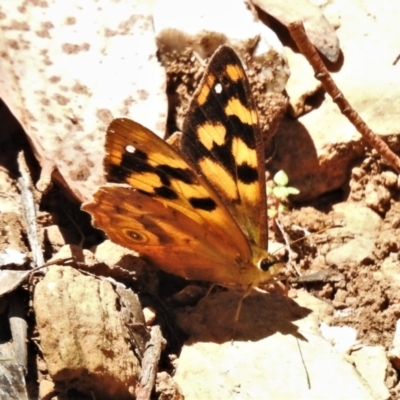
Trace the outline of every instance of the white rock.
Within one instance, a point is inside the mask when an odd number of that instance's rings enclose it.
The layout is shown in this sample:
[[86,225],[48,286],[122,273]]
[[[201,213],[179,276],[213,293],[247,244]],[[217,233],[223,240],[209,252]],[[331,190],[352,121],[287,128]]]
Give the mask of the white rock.
[[378,185],[371,182],[367,182],[365,189],[365,202],[367,206],[374,210],[378,212],[383,212],[387,210],[390,205],[391,195],[388,189],[381,185]]
[[341,235],[350,239],[345,243],[329,251],[326,255],[326,263],[338,265],[351,262],[362,263],[369,259],[374,259],[375,244],[375,240],[379,232],[381,224],[381,220],[380,216],[368,208],[355,203],[339,203],[334,206],[335,215],[335,219],[338,219],[343,226],[329,230],[338,237]]
[[7,248],[2,252],[0,254],[0,267],[11,265],[21,266],[26,263],[28,259],[27,254],[23,253],[18,250],[16,250],[11,248]]
[[[398,253],[392,253],[387,257],[385,258],[381,264],[380,269],[382,273],[387,280],[391,285],[399,290],[400,288],[400,269],[398,257]],[[399,344],[400,346],[400,341]]]
[[393,340],[392,347],[388,352],[388,357],[395,368],[398,370],[400,366],[400,320],[397,320],[396,325],[395,332]]
[[362,206],[358,203],[343,202],[334,205],[333,209],[337,218],[343,218],[343,231],[346,231],[355,235],[361,235],[370,238],[376,238],[381,228],[382,218],[375,212],[368,207]]
[[151,326],[154,322],[157,316],[156,311],[153,307],[145,307],[143,310],[144,318],[147,326]]
[[320,330],[323,337],[333,345],[334,349],[340,353],[349,353],[351,349],[357,342],[357,331],[353,328],[346,326],[340,326],[342,327],[334,326],[330,326],[323,322],[322,322],[320,326]]
[[351,240],[346,243],[345,244],[330,251],[326,255],[326,262],[329,264],[333,264],[337,265],[354,262],[355,263],[362,263],[374,257],[375,243],[373,240],[366,238],[360,237]]
[[351,358],[352,358],[358,371],[375,393],[374,399],[385,400],[390,398],[390,393],[388,389],[385,385],[385,379],[389,365],[386,355],[385,350],[383,346],[364,346],[351,354]]
[[140,365],[129,342],[130,332],[124,321],[118,296],[110,283],[85,275],[70,267],[52,266],[42,281],[36,285],[34,296],[34,308],[41,348],[48,372],[53,380],[64,383],[69,387],[92,392],[96,398],[128,398],[137,383],[140,372]]
[[[180,317],[181,325],[192,337],[182,350],[177,370],[174,378],[182,389],[185,399],[261,399],[265,398],[278,399],[373,399],[371,392],[351,365],[332,349],[331,345],[319,336],[317,327],[318,323],[316,315],[309,310],[310,302],[303,308],[289,300],[275,295],[252,294],[244,300],[239,321],[235,326],[235,334],[232,322],[239,298],[235,292],[218,292],[203,299],[193,311]],[[306,293],[305,297],[312,297]],[[232,334],[235,339],[232,343]]]
[[391,188],[395,187],[397,184],[398,175],[395,173],[391,171],[384,171],[381,173],[382,181],[382,182],[386,187]]

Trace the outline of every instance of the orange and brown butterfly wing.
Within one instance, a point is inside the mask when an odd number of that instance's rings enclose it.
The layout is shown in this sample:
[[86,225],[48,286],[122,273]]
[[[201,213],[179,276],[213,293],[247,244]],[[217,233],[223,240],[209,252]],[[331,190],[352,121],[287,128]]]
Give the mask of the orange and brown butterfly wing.
[[233,50],[226,46],[222,46],[214,54],[208,65],[207,70],[190,104],[188,113],[184,121],[181,145],[184,156],[190,159],[199,173],[206,177],[243,231],[250,242],[262,248],[267,247],[267,226],[265,176],[265,159],[262,138],[259,128],[257,113],[246,75],[240,60]]
[[156,199],[137,190],[128,185],[118,184],[105,184],[94,194],[94,202],[84,204],[84,209],[92,214],[94,221],[94,225],[105,230],[112,241],[128,248],[135,249],[151,263],[167,271],[188,279],[202,280],[227,285],[243,285],[243,278],[240,268],[240,259],[234,243],[221,236],[221,232],[214,229],[206,229],[202,223],[189,217],[182,212],[172,209]]
[[199,176],[174,148],[139,123],[126,119],[115,119],[110,125],[107,133],[105,167],[108,182],[125,183],[158,200],[166,206],[182,212],[208,229],[220,232],[235,239],[239,252],[246,253],[248,245],[244,236],[218,196],[203,177]]
[[[108,181],[128,185],[136,189],[127,196],[125,185],[102,186],[94,195],[94,202],[84,204],[82,208],[92,214],[95,226],[105,231],[114,242],[137,251],[162,269],[182,276],[189,277],[188,271],[192,270],[191,279],[209,280],[222,283],[220,277],[237,279],[236,284],[241,284],[238,264],[248,265],[252,255],[250,246],[241,230],[217,195],[204,178],[198,175],[176,150],[149,130],[136,122],[126,119],[115,119],[107,130],[105,168]],[[147,241],[134,241],[131,236],[123,232],[140,231],[140,236],[154,239],[151,246]],[[160,221],[164,221],[163,240],[155,240],[161,234]],[[210,280],[210,270],[214,270],[215,278]],[[169,245],[164,239],[169,236]]]

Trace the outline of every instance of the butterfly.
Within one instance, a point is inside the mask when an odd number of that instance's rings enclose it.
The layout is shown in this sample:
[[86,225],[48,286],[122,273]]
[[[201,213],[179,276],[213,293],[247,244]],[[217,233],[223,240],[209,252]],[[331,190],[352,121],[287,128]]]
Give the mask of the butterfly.
[[183,125],[179,151],[140,124],[125,118],[113,120],[107,130],[104,166],[108,183],[98,188],[91,201],[83,204],[82,208],[91,214],[94,226],[104,231],[113,242],[136,251],[152,264],[166,271],[188,279],[206,281],[225,286],[231,286],[246,290],[273,279],[282,269],[276,257],[266,251],[268,230],[266,210],[265,165],[263,143],[258,124],[258,117],[244,68],[234,50],[225,45],[218,48],[211,58],[200,83],[192,98]]

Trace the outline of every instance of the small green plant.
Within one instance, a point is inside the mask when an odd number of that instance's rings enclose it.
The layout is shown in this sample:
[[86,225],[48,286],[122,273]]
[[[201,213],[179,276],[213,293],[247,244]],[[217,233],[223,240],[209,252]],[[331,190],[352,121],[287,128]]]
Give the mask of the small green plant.
[[287,204],[289,195],[296,195],[300,193],[298,189],[293,187],[287,186],[289,182],[289,179],[286,173],[282,169],[275,174],[272,182],[272,186],[267,186],[267,190],[268,200],[274,202],[268,209],[268,215],[273,218],[282,213],[286,212],[288,209]]

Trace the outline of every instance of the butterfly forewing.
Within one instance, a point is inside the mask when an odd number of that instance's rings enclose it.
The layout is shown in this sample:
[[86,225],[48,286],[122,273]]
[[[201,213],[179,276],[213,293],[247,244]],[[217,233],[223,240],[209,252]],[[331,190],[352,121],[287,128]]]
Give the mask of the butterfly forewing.
[[258,125],[258,118],[247,78],[240,60],[233,50],[226,46],[222,46],[214,54],[210,61],[203,79],[194,95],[184,122],[182,140],[182,152],[208,180],[240,226],[250,242],[265,249],[267,243],[266,194],[265,190],[264,153],[262,140]]
[[128,119],[116,119],[110,125],[107,133],[105,167],[108,182],[125,183],[156,199],[163,204],[181,212],[201,225],[203,230],[215,232],[224,236],[227,241],[235,244],[238,253],[242,259],[251,259],[251,252],[245,237],[216,194],[210,186],[182,157],[176,150],[149,130],[141,125]]

